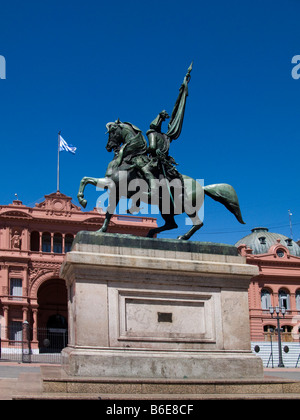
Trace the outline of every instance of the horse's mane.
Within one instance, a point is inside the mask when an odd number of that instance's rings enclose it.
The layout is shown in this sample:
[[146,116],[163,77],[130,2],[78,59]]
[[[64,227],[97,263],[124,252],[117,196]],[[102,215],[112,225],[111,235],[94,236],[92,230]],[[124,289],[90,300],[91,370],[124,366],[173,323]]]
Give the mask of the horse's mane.
[[127,128],[129,128],[135,135],[139,133],[143,133],[142,132],[139,128],[132,124],[128,122],[123,122],[122,124],[121,122],[121,127],[122,125],[125,126]]
[[129,129],[130,131],[133,135],[133,137],[126,138],[126,142],[127,146],[124,150],[123,155],[124,159],[126,156],[127,160],[129,160],[133,157],[138,155],[142,155],[147,153],[147,143],[140,129],[132,124],[127,122],[123,122],[125,123],[120,123],[124,126],[122,127]]

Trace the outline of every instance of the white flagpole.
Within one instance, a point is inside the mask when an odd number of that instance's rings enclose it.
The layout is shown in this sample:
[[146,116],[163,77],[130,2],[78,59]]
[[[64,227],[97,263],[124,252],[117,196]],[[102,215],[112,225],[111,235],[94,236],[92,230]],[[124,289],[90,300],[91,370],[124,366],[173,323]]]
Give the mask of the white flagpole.
[[61,131],[59,131],[58,136],[58,151],[57,168],[57,192],[59,192],[60,184],[60,173],[59,169],[60,165],[60,135]]
[[288,210],[289,216],[290,231],[290,238],[293,239],[292,225],[292,221],[291,218],[292,214],[290,210]]

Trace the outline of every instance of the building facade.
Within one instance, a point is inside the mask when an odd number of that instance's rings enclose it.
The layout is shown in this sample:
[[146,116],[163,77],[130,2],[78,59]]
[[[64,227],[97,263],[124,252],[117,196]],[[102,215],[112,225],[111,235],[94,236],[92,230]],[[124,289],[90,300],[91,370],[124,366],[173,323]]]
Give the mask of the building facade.
[[246,257],[247,264],[257,265],[259,269],[259,275],[253,278],[250,283],[248,295],[249,301],[249,308],[251,339],[253,347],[260,348],[260,352],[265,348],[265,357],[276,351],[277,353],[277,344],[270,349],[270,343],[278,341],[277,320],[270,313],[270,307],[283,309],[284,314],[280,320],[281,336],[283,347],[290,352],[293,348],[297,359],[300,353],[300,249],[299,245],[290,238],[281,234],[269,232],[268,228],[254,228],[251,233],[236,243],[241,255]]
[[[45,201],[32,207],[25,206],[20,200],[15,200],[12,204],[0,206],[0,325],[2,350],[13,346],[22,337],[22,325],[28,322],[31,328],[31,350],[37,352],[42,351],[49,342],[49,335],[53,331],[61,331],[61,347],[64,347],[67,334],[67,292],[64,280],[59,277],[60,269],[65,253],[70,250],[75,236],[80,230],[97,231],[103,223],[105,215],[96,209],[89,212],[84,212],[77,206],[73,204],[71,198],[59,192],[45,196]],[[157,226],[156,219],[147,217],[125,216],[113,215],[108,232],[115,233],[128,233],[140,236],[146,236],[149,230]],[[43,329],[47,334],[40,334]]]

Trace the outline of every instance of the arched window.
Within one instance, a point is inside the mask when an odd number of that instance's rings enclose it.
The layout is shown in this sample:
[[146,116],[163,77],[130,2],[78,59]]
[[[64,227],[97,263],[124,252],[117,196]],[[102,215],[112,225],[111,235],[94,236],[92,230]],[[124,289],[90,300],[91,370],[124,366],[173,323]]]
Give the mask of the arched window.
[[296,292],[296,308],[299,312],[300,310],[300,290],[299,288]]
[[276,253],[279,258],[284,258],[286,254],[285,250],[280,248],[278,249],[277,249]]
[[39,252],[40,248],[39,250],[39,232],[35,231],[31,233],[30,240],[30,247],[31,251],[38,252]]
[[65,237],[65,251],[66,253],[71,251],[71,249],[73,242],[74,238],[73,235],[69,234],[68,233]]
[[262,289],[261,292],[261,306],[263,310],[269,310],[269,308],[271,305],[271,295],[269,290],[267,289]]
[[284,307],[287,310],[291,309],[290,308],[290,296],[288,292],[284,289],[280,289],[278,295],[279,305],[280,307]]
[[43,233],[42,238],[42,252],[49,253],[51,252],[51,237],[50,233]]
[[61,254],[62,252],[62,235],[60,233],[56,233],[54,236],[53,243],[53,252]]
[[292,332],[293,327],[289,325],[283,325],[281,326],[282,330],[282,341],[289,341],[287,342],[293,341]]
[[263,328],[265,333],[274,333],[275,331],[275,327],[272,325],[265,325]]
[[264,340],[267,341],[271,341],[273,336],[274,336],[275,332],[275,327],[272,325],[266,325],[263,327],[264,333]]

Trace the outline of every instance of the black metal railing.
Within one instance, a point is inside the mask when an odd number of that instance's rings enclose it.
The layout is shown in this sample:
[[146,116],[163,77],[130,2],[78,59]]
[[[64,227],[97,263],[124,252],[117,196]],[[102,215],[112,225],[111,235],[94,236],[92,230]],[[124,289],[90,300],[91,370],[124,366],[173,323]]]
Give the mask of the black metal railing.
[[16,361],[26,363],[50,363],[61,364],[61,350],[68,345],[68,334],[67,329],[57,328],[38,328],[34,331],[27,322],[24,323],[14,323],[7,327],[0,326],[0,360]]

